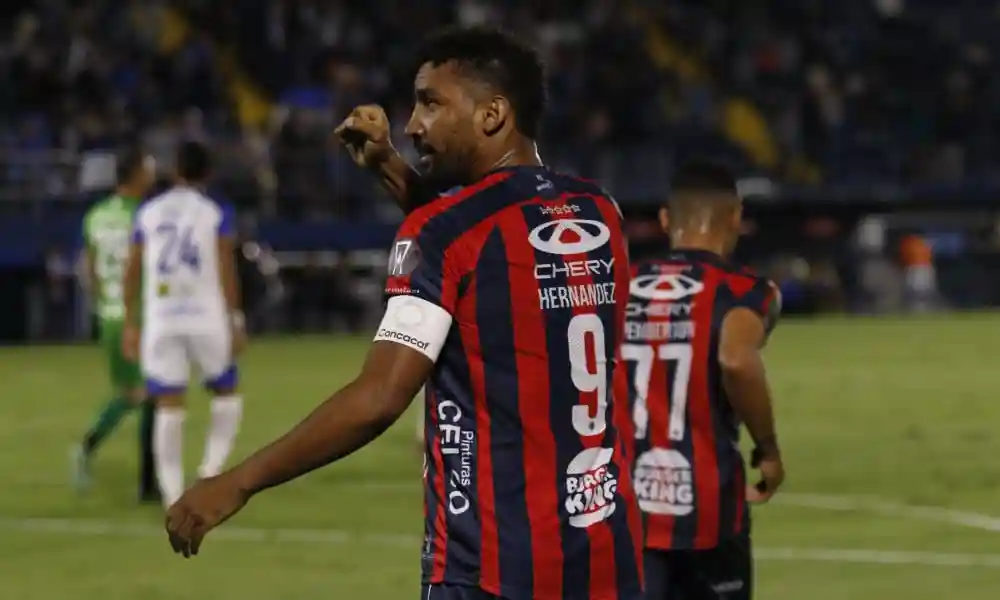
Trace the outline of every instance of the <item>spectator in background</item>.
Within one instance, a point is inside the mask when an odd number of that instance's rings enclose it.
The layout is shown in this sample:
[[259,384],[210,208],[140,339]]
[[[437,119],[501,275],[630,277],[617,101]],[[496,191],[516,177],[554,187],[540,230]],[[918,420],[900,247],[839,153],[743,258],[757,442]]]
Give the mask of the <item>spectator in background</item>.
[[937,300],[937,281],[932,248],[922,236],[912,234],[904,236],[900,241],[899,250],[899,258],[903,269],[904,283],[904,302],[907,309],[917,312],[925,312],[934,308]]

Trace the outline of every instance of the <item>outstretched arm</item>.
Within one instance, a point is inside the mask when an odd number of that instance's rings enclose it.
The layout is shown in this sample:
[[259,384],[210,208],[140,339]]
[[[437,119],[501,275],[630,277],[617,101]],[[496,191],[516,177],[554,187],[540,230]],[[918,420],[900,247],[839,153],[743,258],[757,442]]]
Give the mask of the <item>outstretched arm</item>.
[[286,482],[340,459],[365,446],[384,432],[401,416],[430,374],[434,363],[421,352],[393,342],[379,341],[372,345],[360,375],[325,401],[300,423],[285,435],[256,453],[232,470],[240,487],[250,495]]
[[389,299],[385,317],[358,377],[327,399],[299,424],[286,434],[222,475],[201,481],[186,492],[167,513],[167,528],[172,548],[186,557],[197,554],[202,540],[207,533],[239,511],[254,494],[289,481],[346,456],[373,441],[398,419],[430,375],[449,331],[452,318],[443,308],[417,297],[400,296]]

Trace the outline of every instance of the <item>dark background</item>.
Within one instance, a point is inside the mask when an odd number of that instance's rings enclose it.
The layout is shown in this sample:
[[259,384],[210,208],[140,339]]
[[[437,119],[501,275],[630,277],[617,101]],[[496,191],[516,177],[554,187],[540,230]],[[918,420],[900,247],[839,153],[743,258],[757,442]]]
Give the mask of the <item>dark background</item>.
[[[739,174],[747,205],[747,232],[737,258],[775,279],[784,290],[786,313],[879,312],[985,307],[1000,304],[1000,179],[998,169],[1000,15],[995,2],[911,0],[628,1],[478,2],[473,0],[369,1],[130,2],[46,0],[11,4],[0,12],[0,254],[0,339],[9,342],[71,340],[91,336],[89,309],[76,281],[81,219],[87,205],[113,187],[113,152],[128,142],[141,142],[167,177],[173,150],[182,139],[203,139],[215,149],[220,163],[212,194],[237,206],[241,219],[244,288],[251,324],[256,331],[361,330],[377,316],[385,250],[402,215],[329,138],[335,124],[357,103],[380,102],[390,114],[400,150],[411,152],[399,133],[409,114],[412,69],[407,55],[424,31],[440,24],[490,21],[521,32],[541,49],[550,69],[551,105],[539,146],[548,164],[598,180],[616,196],[628,218],[634,258],[662,252],[667,245],[653,219],[678,162],[705,156],[726,162]],[[931,286],[918,286],[900,248],[909,235],[931,250]]]

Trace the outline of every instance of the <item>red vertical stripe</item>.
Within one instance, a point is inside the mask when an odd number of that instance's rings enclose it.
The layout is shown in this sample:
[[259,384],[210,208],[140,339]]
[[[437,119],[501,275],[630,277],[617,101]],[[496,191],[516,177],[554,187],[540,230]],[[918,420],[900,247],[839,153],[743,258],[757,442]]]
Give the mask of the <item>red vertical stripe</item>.
[[741,532],[744,526],[746,497],[746,485],[743,471],[737,463],[734,488],[735,497],[733,500],[735,504],[735,515],[732,533],[737,534]]
[[538,396],[541,391],[550,389],[547,354],[544,350],[547,339],[544,314],[539,308],[538,284],[534,277],[535,258],[533,249],[525,241],[530,233],[521,210],[508,210],[503,214],[502,231],[508,255],[508,277],[510,281],[514,339],[518,385],[518,404],[523,433],[523,447],[531,452],[524,455],[524,466],[527,504],[531,533],[531,544],[534,569],[533,598],[560,598],[562,594],[562,565],[563,561],[556,482],[557,451],[550,424],[550,396]]
[[712,324],[717,287],[722,283],[722,272],[707,264],[702,280],[706,291],[695,298],[692,313],[692,319],[697,330],[692,341],[693,351],[691,378],[689,384],[689,426],[693,447],[693,462],[697,508],[697,527],[693,547],[697,549],[708,549],[716,546],[719,538],[720,486],[713,414],[709,392],[708,367],[713,358],[709,356],[711,348],[710,328]]
[[[669,375],[669,363],[659,358],[659,343],[653,343],[652,347],[654,356],[647,400],[648,420],[647,437],[651,448],[670,449],[673,444],[669,436],[670,407],[672,387]],[[669,514],[652,514],[647,516],[646,546],[659,549],[672,549],[676,516]],[[647,322],[667,322],[671,319],[668,314],[647,317]]]

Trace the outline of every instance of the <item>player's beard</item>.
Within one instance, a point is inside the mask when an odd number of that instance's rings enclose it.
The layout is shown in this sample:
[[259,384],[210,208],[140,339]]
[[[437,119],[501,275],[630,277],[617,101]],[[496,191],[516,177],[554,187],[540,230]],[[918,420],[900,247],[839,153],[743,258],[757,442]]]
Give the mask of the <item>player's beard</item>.
[[426,166],[421,173],[423,179],[428,188],[440,193],[458,186],[465,186],[473,183],[471,175],[471,162],[467,153],[463,152],[456,152],[448,155],[441,153],[434,153]]

